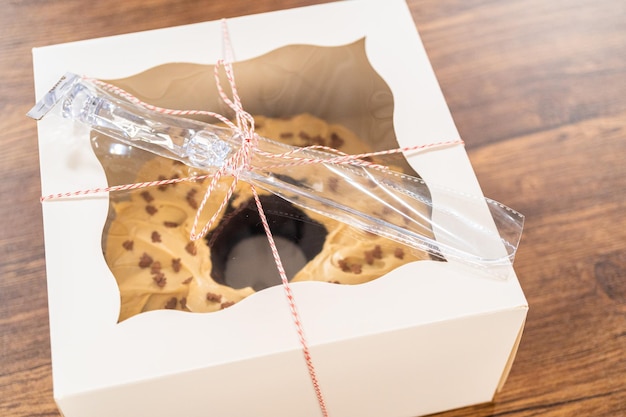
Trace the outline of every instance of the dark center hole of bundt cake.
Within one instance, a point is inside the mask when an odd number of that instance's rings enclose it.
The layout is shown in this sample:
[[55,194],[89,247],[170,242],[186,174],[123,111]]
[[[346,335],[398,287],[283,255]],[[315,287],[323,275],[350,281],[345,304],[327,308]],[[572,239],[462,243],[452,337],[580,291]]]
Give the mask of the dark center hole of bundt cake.
[[[222,221],[206,238],[211,249],[212,270],[211,275],[216,282],[235,288],[251,287],[258,291],[281,283],[279,275],[254,200],[250,199],[247,203],[236,209],[229,206]],[[327,233],[324,226],[308,217],[303,211],[277,196],[267,195],[260,198],[288,278],[291,279],[305,264],[316,256],[322,249]]]

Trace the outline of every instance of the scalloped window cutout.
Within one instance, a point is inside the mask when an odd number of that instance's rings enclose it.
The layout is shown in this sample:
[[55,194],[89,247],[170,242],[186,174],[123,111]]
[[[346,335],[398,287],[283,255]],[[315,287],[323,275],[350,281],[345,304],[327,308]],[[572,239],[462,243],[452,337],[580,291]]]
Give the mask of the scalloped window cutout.
[[[146,311],[158,309],[174,309],[193,312],[209,312],[223,309],[264,288],[281,284],[247,184],[241,182],[216,225],[203,240],[190,244],[189,233],[198,206],[208,184],[188,182],[111,194],[111,205],[102,240],[105,259],[119,286],[121,298],[120,321]],[[250,60],[234,63],[237,86],[244,108],[255,117],[257,134],[297,146],[326,145],[353,154],[398,147],[393,127],[393,95],[386,83],[369,64],[365,51],[365,38],[351,44],[335,47],[290,45]],[[312,280],[338,284],[361,284],[378,278],[405,263],[431,258],[427,254],[296,207],[273,195],[264,192],[262,201],[291,282]],[[213,66],[184,63],[172,63],[153,68],[128,78],[110,81],[142,100],[164,108],[209,110],[230,115],[218,96],[213,76]],[[110,185],[189,176],[195,172],[185,165],[120,144],[107,137],[93,134],[92,145],[104,168]],[[223,198],[229,179],[225,179],[203,213],[205,217],[212,215]],[[417,175],[400,155],[391,160],[376,161],[412,175]],[[342,183],[324,184],[333,192],[341,192]]]

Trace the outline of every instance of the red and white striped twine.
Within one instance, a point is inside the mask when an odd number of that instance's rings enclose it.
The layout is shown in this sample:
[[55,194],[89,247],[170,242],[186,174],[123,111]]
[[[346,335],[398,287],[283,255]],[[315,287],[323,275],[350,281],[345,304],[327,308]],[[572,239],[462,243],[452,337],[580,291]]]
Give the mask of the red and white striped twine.
[[167,179],[136,183],[121,185],[97,188],[68,192],[51,194],[40,197],[40,202],[76,197],[80,197],[119,191],[126,191],[158,186],[178,183],[188,181],[200,181],[212,176],[207,174],[198,176],[181,178]]

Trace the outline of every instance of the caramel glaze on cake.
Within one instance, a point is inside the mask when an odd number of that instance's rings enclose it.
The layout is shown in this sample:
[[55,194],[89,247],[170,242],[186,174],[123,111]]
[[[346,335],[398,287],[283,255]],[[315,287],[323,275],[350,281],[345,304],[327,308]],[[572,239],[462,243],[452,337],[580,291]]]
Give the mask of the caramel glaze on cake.
[[[197,312],[210,312],[226,308],[255,292],[251,287],[236,289],[225,284],[219,263],[210,251],[227,253],[221,245],[232,240],[229,236],[219,239],[225,229],[236,230],[236,226],[223,227],[222,221],[228,219],[232,223],[232,213],[252,206],[250,186],[243,182],[239,183],[226,211],[220,217],[206,239],[190,242],[189,237],[194,218],[209,181],[202,182],[184,182],[134,191],[112,203],[114,213],[110,222],[105,241],[105,258],[119,285],[121,296],[120,321],[145,311],[160,309],[174,309]],[[361,231],[332,219],[306,210],[293,209],[300,213],[288,216],[297,217],[324,233],[315,233],[319,241],[312,253],[308,254],[306,265],[292,278],[292,282],[311,280],[342,284],[359,284],[373,280],[406,263],[428,258],[427,254],[412,250],[393,241]],[[363,153],[372,150],[343,126],[329,124],[315,117],[305,114],[288,119],[275,119],[256,117],[256,131],[259,135],[297,146],[326,145],[348,153]],[[176,161],[156,157],[144,165],[139,172],[137,182],[156,179],[189,177],[195,173],[188,167]],[[201,225],[211,217],[224,197],[232,178],[225,178],[219,184],[201,216]],[[342,192],[342,183],[337,181],[327,184],[329,192]],[[278,198],[259,191],[267,204]]]

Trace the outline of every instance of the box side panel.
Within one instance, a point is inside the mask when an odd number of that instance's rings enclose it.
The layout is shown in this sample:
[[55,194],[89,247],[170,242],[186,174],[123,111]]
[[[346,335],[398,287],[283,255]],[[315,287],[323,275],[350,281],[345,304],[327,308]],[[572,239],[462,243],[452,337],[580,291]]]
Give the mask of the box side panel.
[[346,342],[336,346],[319,349],[320,375],[332,412],[338,415],[357,415],[361,417],[399,416],[419,416],[491,401],[496,391],[512,351],[516,345],[518,330],[525,320],[526,308],[519,308],[431,324]]
[[519,330],[518,335],[513,348],[509,357],[503,373],[497,388],[497,392],[501,391],[507,379],[514,362],[521,340],[524,328],[525,322],[525,318]]
[[318,417],[319,409],[301,351],[295,350],[283,354],[263,357],[170,376],[97,390],[57,399],[57,403],[65,417],[131,417],[144,416],[161,417],[182,416],[195,417],[218,416],[222,417],[263,416],[282,417]]
[[[370,417],[391,416],[416,416],[491,401],[518,339],[518,330],[525,320],[526,308],[498,312],[436,323],[311,348],[330,415]],[[90,416],[95,417],[150,415],[154,417],[175,415],[200,416],[208,415],[272,417],[319,416],[319,410],[300,350],[170,376],[83,394],[79,397],[59,398],[59,403],[66,417]]]

